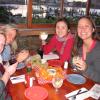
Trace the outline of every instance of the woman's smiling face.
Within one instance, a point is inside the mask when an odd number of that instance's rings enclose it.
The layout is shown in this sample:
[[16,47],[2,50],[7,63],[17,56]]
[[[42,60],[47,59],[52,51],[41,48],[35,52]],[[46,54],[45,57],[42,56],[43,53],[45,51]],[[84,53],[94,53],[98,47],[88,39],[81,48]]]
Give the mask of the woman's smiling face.
[[83,18],[79,20],[78,25],[77,32],[78,30],[78,36],[83,40],[87,39],[92,38],[92,34],[94,31],[93,25],[92,24],[90,20],[86,18]]
[[64,21],[59,21],[58,23],[57,21],[56,28],[56,34],[60,37],[64,37],[68,32],[68,27]]
[[14,40],[16,36],[16,30],[14,29],[9,29],[6,33],[6,44],[11,44]]

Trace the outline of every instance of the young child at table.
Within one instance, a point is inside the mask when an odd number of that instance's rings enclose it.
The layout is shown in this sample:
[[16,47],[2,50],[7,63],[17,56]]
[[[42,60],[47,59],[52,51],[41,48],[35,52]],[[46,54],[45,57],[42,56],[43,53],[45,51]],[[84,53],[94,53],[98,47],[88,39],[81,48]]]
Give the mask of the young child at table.
[[[15,39],[17,34],[17,30],[15,25],[13,24],[6,24],[8,25],[4,25],[2,28],[2,29],[4,32],[6,39],[6,43],[3,51],[2,54],[3,61],[5,61],[5,62],[10,60],[12,56],[15,56],[17,48],[17,43]],[[25,66],[26,65],[22,62],[18,64],[18,68],[21,67]],[[23,51],[27,53],[27,51],[25,50]]]
[[79,56],[83,57],[81,59],[77,59],[74,61],[74,65],[76,65],[78,70],[79,70],[86,76],[96,82],[99,82],[100,84],[100,42],[99,40],[100,38],[98,33],[96,33],[96,29],[93,21],[90,17],[83,16],[85,17],[80,18],[78,22],[77,31],[76,37],[75,39],[75,43],[72,51],[72,55],[73,57],[75,56]]
[[0,64],[3,66],[0,66],[0,73],[1,71],[1,67],[3,67],[5,71],[3,74],[3,75],[0,76],[0,100],[11,100],[11,97],[8,95],[6,90],[5,87],[10,77],[16,70],[17,64],[21,62],[27,58],[29,54],[27,51],[27,53],[25,52],[21,52],[17,55],[16,59],[16,63],[11,65],[3,65],[2,60],[1,54],[4,48],[5,42],[6,38],[5,40],[4,32],[2,31],[0,31]]
[[47,54],[53,51],[54,49],[59,56],[60,60],[58,61],[63,62],[71,60],[70,59],[70,57],[74,41],[74,37],[73,36],[69,31],[69,26],[67,21],[66,18],[60,18],[60,20],[59,18],[55,24],[55,28],[56,26],[55,31],[56,31],[54,35],[48,43],[45,42],[47,41],[42,40],[42,47],[44,54]]

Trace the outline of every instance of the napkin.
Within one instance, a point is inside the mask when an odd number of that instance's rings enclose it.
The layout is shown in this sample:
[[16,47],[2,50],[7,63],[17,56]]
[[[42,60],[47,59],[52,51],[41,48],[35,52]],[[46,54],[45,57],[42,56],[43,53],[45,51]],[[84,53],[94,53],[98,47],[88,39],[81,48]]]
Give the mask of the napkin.
[[14,84],[22,82],[25,82],[25,75],[21,75],[17,76],[14,76],[10,78],[10,79],[13,85]]
[[100,96],[100,84],[96,84],[90,89],[91,95],[92,93],[91,97],[97,100],[99,100]]
[[47,60],[58,59],[59,59],[59,56],[58,55],[51,52],[48,54],[43,54],[43,59]]
[[80,89],[74,91],[70,93],[65,95],[65,97],[69,100],[83,100],[89,97],[90,95],[91,97],[91,92],[89,92],[86,88],[82,87],[84,88],[81,88],[80,94],[77,95],[75,99],[73,99],[73,95],[76,95]]

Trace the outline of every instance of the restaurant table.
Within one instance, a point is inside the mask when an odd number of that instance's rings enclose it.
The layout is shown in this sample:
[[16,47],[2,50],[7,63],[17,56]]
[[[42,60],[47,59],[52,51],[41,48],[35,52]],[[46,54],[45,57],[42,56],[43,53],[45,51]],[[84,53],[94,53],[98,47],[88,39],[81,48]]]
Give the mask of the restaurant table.
[[[84,87],[87,89],[89,89],[96,83],[91,80],[87,78],[86,81],[86,83],[78,85],[74,84],[73,84],[69,82],[65,79],[61,88],[60,87],[58,92],[57,94],[52,84],[48,83],[42,85],[38,84],[37,80],[33,82],[33,86],[40,86],[46,88],[46,89],[48,92],[48,97],[44,100],[67,100],[65,96],[67,94],[73,91],[81,88]],[[12,100],[28,100],[25,96],[25,94],[24,93],[27,88],[26,87],[25,83],[23,82],[15,84],[12,84],[11,81],[9,81],[7,87],[9,92],[12,97]],[[26,66],[25,68],[18,70],[14,73],[14,77],[16,75],[18,75],[26,74]],[[66,74],[67,75],[71,73],[76,73],[70,68],[68,68]],[[88,97],[90,98],[85,99],[88,100],[93,100],[95,99]],[[34,70],[32,70],[33,76],[34,74]]]

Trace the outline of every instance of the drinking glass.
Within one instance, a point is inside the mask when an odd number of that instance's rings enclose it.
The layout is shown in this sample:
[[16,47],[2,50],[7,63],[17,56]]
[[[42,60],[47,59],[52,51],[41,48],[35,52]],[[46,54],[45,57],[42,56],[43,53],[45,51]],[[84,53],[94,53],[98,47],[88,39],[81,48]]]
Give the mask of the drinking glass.
[[63,82],[63,79],[58,77],[54,77],[52,80],[53,87],[54,87],[56,92],[58,92],[58,89],[62,86]]
[[82,59],[82,57],[80,56],[74,56],[72,60],[72,67],[74,71],[77,71],[78,69],[76,65],[75,66],[75,62],[76,62]]
[[40,37],[41,40],[46,40],[48,36],[49,35],[45,32],[41,32]]

